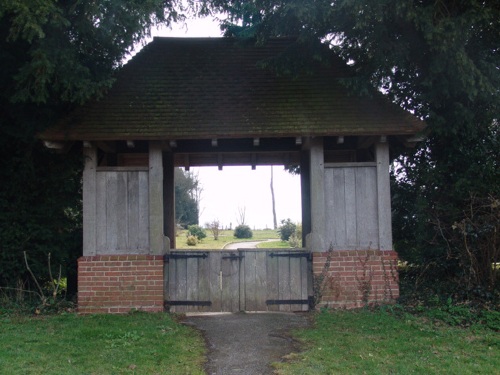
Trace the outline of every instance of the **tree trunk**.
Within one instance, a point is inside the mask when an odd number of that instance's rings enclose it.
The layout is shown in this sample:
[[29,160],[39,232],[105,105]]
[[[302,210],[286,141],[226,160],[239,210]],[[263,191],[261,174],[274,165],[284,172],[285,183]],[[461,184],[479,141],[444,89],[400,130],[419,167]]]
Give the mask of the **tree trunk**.
[[273,166],[271,166],[271,180],[270,185],[272,200],[272,204],[273,220],[274,228],[276,231],[277,227],[277,220],[276,216],[275,199],[273,182]]

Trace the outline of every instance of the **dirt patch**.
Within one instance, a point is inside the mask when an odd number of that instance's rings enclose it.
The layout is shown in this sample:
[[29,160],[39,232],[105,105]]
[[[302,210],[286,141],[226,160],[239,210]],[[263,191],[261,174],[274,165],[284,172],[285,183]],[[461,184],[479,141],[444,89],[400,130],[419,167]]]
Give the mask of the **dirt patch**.
[[267,374],[273,374],[271,363],[281,361],[285,355],[301,350],[299,343],[292,339],[289,333],[293,329],[309,327],[310,319],[308,313],[239,313],[235,314],[207,315],[186,317],[184,323],[201,330],[206,340],[209,352],[206,367],[207,375],[227,375],[240,374],[244,375]]

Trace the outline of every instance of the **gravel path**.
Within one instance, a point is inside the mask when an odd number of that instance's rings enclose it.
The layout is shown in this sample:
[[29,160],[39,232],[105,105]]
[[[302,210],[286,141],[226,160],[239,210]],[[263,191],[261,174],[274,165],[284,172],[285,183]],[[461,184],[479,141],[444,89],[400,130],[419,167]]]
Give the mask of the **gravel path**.
[[208,361],[206,365],[207,375],[264,375],[273,373],[270,363],[281,361],[284,355],[300,350],[298,344],[287,334],[290,330],[309,326],[310,320],[307,313],[239,313],[231,314],[192,316],[186,318],[183,323],[192,326],[202,331],[206,340],[208,348]]

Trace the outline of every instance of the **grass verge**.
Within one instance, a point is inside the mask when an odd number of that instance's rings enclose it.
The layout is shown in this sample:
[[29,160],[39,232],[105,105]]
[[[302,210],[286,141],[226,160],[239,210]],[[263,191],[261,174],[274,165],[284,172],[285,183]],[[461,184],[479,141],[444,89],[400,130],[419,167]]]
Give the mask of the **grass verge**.
[[278,241],[270,241],[257,244],[257,248],[273,248],[271,249],[278,248],[285,248],[289,249],[291,248],[288,242],[286,241],[276,240]]
[[69,314],[39,317],[11,316],[0,317],[0,369],[3,374],[128,374],[203,374],[204,343],[199,334],[190,328],[176,323],[169,314],[132,313],[125,315],[99,315],[79,316],[75,314]]
[[288,362],[276,364],[277,372],[282,375],[299,374],[489,374],[497,373],[500,368],[500,336],[496,332],[478,326],[466,328],[454,327],[406,314],[400,318],[383,311],[374,312],[363,310],[359,311],[346,311],[324,312],[317,314],[315,328],[297,332],[295,336],[305,343],[306,352],[290,355]]

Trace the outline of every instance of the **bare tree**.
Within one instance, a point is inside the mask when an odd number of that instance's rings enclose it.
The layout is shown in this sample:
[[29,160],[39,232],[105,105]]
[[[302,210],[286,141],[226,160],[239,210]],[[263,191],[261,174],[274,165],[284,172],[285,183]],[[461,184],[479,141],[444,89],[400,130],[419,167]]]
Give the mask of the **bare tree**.
[[275,198],[273,182],[273,166],[271,166],[271,178],[270,185],[272,200],[272,205],[273,221],[274,229],[275,231],[278,227],[277,226],[277,220],[275,204]]
[[214,240],[218,240],[220,232],[222,229],[220,223],[218,219],[215,219],[211,222],[206,224],[207,228],[211,231],[214,237]]
[[238,214],[237,221],[238,225],[245,225],[245,223],[246,217],[245,219],[246,213],[246,208],[245,206],[243,207],[238,207]]

